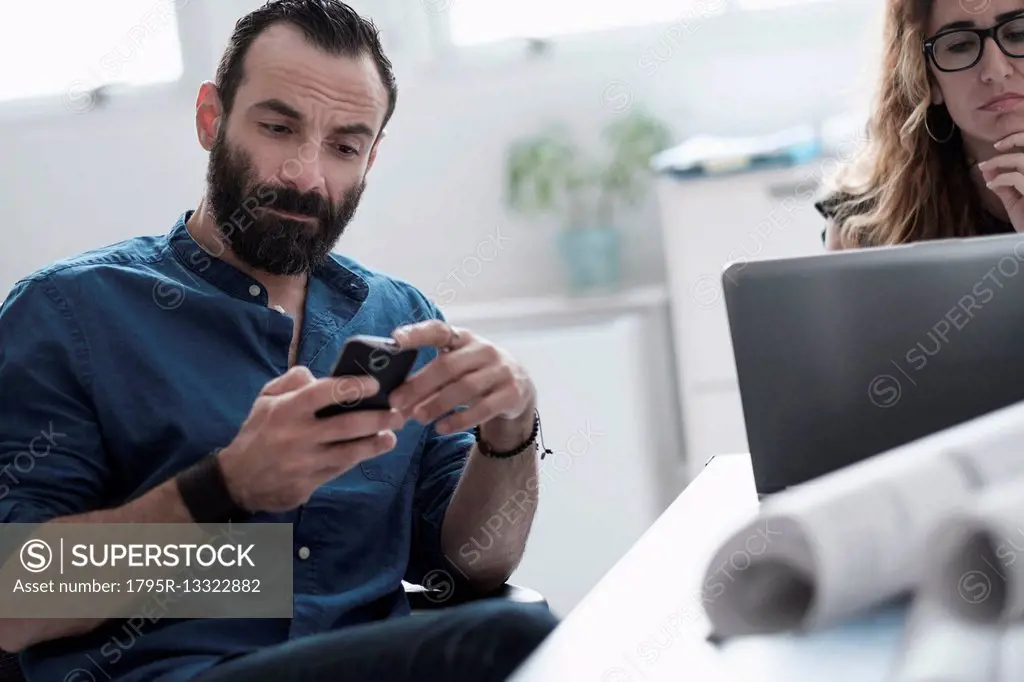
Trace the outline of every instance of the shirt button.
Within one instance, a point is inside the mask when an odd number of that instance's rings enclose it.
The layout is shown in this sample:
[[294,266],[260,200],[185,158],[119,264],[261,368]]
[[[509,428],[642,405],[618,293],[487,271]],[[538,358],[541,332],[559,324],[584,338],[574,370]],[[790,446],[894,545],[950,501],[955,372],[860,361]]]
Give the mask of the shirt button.
[[310,551],[308,547],[302,546],[298,551],[298,555],[301,560],[305,560],[309,558],[310,554]]
[[261,292],[261,288],[254,284],[249,287],[249,291],[250,295],[254,296],[259,296]]

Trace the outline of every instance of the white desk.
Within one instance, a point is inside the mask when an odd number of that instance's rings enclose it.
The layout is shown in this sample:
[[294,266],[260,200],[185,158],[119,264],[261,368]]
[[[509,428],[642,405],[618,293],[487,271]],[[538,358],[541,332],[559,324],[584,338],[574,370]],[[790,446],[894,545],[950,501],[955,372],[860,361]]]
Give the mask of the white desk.
[[705,641],[710,629],[701,604],[701,586],[709,557],[726,534],[756,514],[757,502],[748,455],[716,456],[658,520],[580,603],[520,669],[510,682],[796,682],[846,682],[884,682],[894,656],[902,622],[902,613],[880,613],[834,630],[803,637],[791,636],[749,638],[718,648]]

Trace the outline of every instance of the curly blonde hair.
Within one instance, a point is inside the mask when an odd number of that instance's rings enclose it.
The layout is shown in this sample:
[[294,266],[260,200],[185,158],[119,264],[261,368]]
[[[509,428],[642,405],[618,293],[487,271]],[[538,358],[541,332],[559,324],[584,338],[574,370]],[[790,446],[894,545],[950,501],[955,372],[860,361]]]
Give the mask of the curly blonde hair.
[[[981,203],[972,183],[958,128],[947,142],[939,143],[931,138],[925,126],[931,108],[929,71],[922,45],[934,0],[888,0],[885,10],[881,68],[866,132],[867,142],[860,154],[825,182],[831,194],[830,211],[837,229],[839,242],[843,247],[890,245],[930,239],[977,235],[976,221]],[[935,107],[949,121],[945,107]],[[945,124],[939,124],[937,135],[948,129]]]

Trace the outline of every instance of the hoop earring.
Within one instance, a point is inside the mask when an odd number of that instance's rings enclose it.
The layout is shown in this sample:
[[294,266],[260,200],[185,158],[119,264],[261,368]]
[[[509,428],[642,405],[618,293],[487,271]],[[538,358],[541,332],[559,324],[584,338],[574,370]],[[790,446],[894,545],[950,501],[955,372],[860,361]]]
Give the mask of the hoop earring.
[[927,112],[924,121],[924,126],[929,137],[938,144],[944,144],[950,141],[953,137],[957,129],[956,123],[954,122],[950,116],[950,129],[948,134],[942,139],[937,138],[930,129],[928,121],[929,117]]

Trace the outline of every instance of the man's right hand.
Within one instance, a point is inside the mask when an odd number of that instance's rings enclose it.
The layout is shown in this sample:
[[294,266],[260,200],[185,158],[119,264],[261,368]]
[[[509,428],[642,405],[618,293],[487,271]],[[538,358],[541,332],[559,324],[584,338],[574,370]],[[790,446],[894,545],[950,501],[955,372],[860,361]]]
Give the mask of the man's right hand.
[[362,461],[390,451],[398,441],[395,431],[405,420],[394,410],[357,410],[324,419],[315,418],[315,411],[327,405],[339,402],[350,404],[375,394],[380,388],[376,380],[368,376],[316,379],[306,367],[296,366],[264,387],[235,439],[217,455],[230,493],[237,504],[251,512],[279,512],[291,510],[305,503],[319,486],[343,474]]

